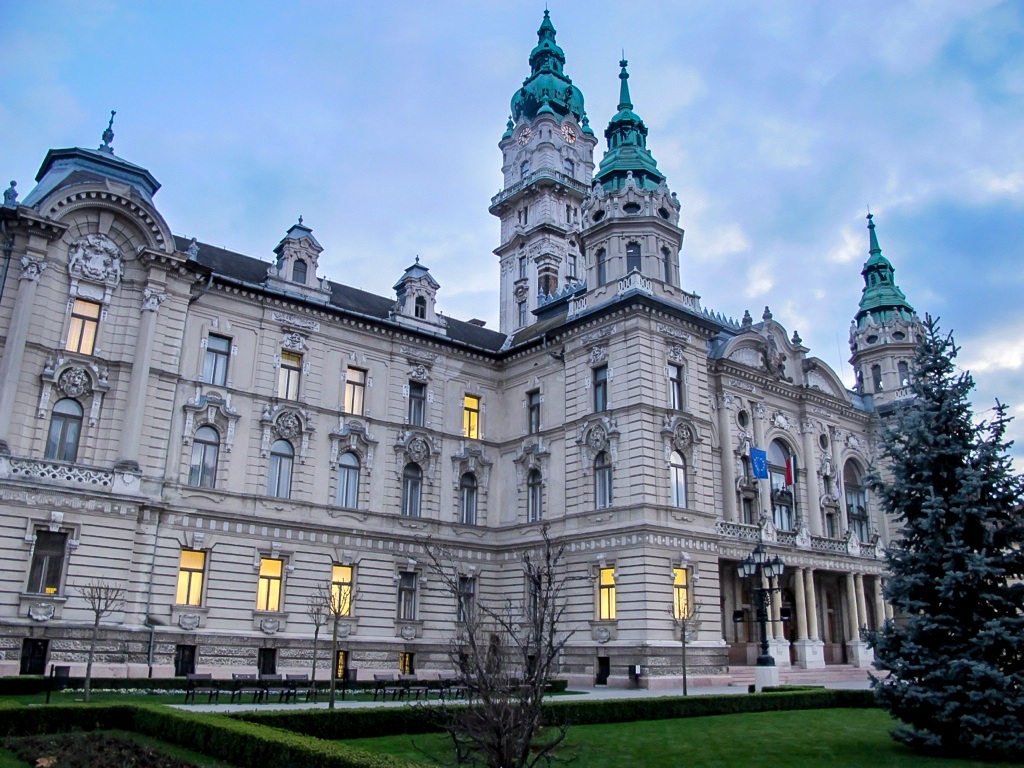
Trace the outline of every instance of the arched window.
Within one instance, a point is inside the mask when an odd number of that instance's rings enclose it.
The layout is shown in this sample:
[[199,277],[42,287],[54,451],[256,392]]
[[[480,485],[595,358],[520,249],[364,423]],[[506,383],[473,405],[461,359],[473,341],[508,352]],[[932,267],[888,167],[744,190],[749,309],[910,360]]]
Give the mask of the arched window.
[[405,467],[403,474],[402,503],[401,514],[405,516],[419,517],[421,513],[422,470],[416,463],[410,462]]
[[425,297],[421,296],[416,296],[414,304],[414,314],[417,319],[426,319],[427,315],[427,305]]
[[528,522],[536,522],[542,520],[543,514],[542,477],[539,470],[534,469],[529,472],[527,480],[527,502]]
[[640,245],[635,242],[630,242],[626,248],[626,272],[628,274],[635,270],[641,271],[641,254]]
[[673,506],[683,508],[687,507],[686,464],[685,458],[679,452],[672,452],[670,459],[670,470],[671,480],[672,502]]
[[671,251],[667,248],[662,248],[661,251],[664,270],[664,281],[670,285],[674,285],[672,266]]
[[607,281],[607,254],[605,249],[599,249],[596,254],[597,282],[599,286],[604,285]]
[[292,446],[287,440],[278,440],[271,446],[270,467],[268,478],[268,496],[283,498],[290,498],[294,451]]
[[201,426],[194,434],[188,481],[188,485],[196,487],[214,488],[216,484],[216,478],[220,439],[218,431],[210,426]]
[[906,387],[910,385],[910,379],[908,362],[903,361],[898,362],[898,375],[900,387]]
[[795,479],[795,458],[787,446],[781,440],[775,440],[769,445],[768,458],[774,524],[777,529],[786,531],[793,530],[794,519]]
[[563,158],[563,172],[567,175],[571,177],[574,175],[575,167],[574,161],[568,158]]
[[339,456],[337,500],[338,506],[354,509],[358,507],[358,498],[360,463],[358,456],[348,450]]
[[65,398],[56,402],[53,408],[45,451],[45,458],[62,461],[72,462],[76,461],[80,438],[83,415],[83,408],[75,399]]
[[463,524],[470,525],[475,525],[477,521],[477,513],[478,485],[475,477],[471,472],[467,472],[462,475],[460,482],[460,519]]
[[300,259],[295,261],[293,264],[292,277],[292,282],[300,283],[304,285],[307,283],[308,271],[308,266],[306,262]]
[[863,475],[858,465],[852,461],[848,461],[844,467],[843,480],[849,526],[861,542],[867,542],[870,535],[868,521],[866,490],[864,486]]
[[881,365],[876,364],[871,367],[872,380],[874,389],[874,392],[880,392],[883,390]]
[[596,457],[594,466],[595,480],[595,499],[597,508],[604,508],[612,505],[612,467],[609,455],[606,451],[603,451]]

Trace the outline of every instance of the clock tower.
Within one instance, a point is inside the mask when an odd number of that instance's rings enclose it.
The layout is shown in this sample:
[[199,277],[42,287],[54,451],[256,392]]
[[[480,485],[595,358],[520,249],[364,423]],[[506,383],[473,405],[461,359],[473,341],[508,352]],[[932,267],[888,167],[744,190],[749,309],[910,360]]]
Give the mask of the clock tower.
[[498,146],[502,150],[504,187],[493,199],[489,211],[501,220],[501,245],[494,251],[500,261],[500,329],[504,334],[519,331],[535,322],[533,312],[542,300],[584,280],[579,234],[581,226],[581,204],[588,194],[594,171],[593,154],[597,141],[587,121],[582,93],[564,72],[565,55],[555,41],[556,32],[547,10],[538,32],[538,42],[529,57],[531,72],[511,100],[511,118]]

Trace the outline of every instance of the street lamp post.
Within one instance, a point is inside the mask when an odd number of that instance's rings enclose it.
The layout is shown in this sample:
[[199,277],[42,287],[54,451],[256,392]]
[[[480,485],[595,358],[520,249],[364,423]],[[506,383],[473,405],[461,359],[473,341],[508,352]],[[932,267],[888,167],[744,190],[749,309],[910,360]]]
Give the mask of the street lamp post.
[[[767,625],[769,618],[772,593],[781,589],[777,583],[783,572],[784,564],[778,555],[771,557],[760,542],[748,557],[739,563],[737,569],[739,574],[750,586],[760,632],[760,654],[755,661],[758,668],[775,667],[775,660],[769,652]],[[761,674],[762,679],[777,679],[777,671],[773,670],[771,674]]]

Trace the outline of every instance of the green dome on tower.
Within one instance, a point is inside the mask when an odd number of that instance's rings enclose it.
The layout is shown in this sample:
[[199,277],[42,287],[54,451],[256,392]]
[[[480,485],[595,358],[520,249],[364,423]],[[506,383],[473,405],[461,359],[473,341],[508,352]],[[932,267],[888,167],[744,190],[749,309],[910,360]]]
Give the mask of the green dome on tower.
[[556,31],[549,17],[549,12],[545,9],[543,22],[538,30],[538,44],[530,53],[531,74],[525,79],[521,88],[513,97],[511,103],[512,116],[517,121],[522,118],[533,119],[541,111],[554,113],[559,116],[573,115],[578,122],[585,116],[583,94],[564,73],[565,54],[555,41]]
[[605,132],[608,148],[600,164],[596,178],[609,192],[622,188],[630,171],[637,186],[655,190],[666,178],[657,168],[656,162],[646,146],[648,130],[641,118],[633,110],[628,85],[627,60],[619,61],[620,69],[620,98],[616,113]]
[[914,310],[907,300],[904,294],[895,283],[893,266],[883,255],[876,236],[873,215],[867,214],[869,234],[869,258],[861,271],[865,282],[856,319],[858,327],[863,327],[871,316],[877,322],[886,322],[896,314],[909,321],[913,319]]

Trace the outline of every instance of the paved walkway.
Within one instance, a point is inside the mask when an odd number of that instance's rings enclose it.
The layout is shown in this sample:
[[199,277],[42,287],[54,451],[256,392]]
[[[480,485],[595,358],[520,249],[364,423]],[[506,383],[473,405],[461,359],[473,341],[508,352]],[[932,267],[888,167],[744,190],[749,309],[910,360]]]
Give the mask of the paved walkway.
[[[552,701],[623,699],[683,696],[682,687],[651,690],[647,689],[627,689],[602,686],[587,687],[573,686],[568,694],[552,697]],[[214,704],[174,705],[179,708],[191,711],[224,713],[246,711],[256,711],[320,709],[328,709],[328,703],[323,701],[313,703],[280,704],[276,702],[261,704],[244,703],[236,704]],[[747,694],[746,686],[691,686],[687,688],[690,696],[718,694]],[[408,701],[342,701],[339,697],[336,701],[336,709],[346,708],[399,707],[410,705]],[[866,689],[870,687],[868,680],[849,680],[849,681],[819,683],[827,689]],[[437,699],[430,699],[429,703],[434,704]]]

